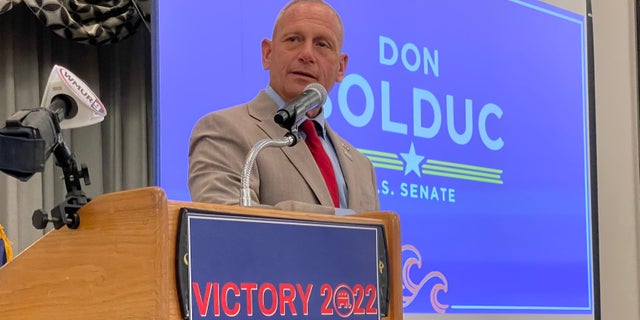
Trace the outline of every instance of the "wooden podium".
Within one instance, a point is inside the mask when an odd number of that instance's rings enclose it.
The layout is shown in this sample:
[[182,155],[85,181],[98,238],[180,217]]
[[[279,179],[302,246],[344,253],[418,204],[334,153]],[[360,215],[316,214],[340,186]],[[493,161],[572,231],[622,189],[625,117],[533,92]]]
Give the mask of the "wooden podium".
[[75,230],[64,228],[51,231],[0,269],[0,319],[181,319],[176,282],[175,256],[179,209],[185,207],[243,215],[361,224],[383,225],[386,233],[389,267],[389,316],[383,319],[402,319],[401,252],[399,219],[396,214],[387,212],[358,214],[347,216],[334,216],[254,208],[174,201],[167,201],[164,191],[156,187],[145,188],[108,194],[98,197],[80,209],[80,227]]

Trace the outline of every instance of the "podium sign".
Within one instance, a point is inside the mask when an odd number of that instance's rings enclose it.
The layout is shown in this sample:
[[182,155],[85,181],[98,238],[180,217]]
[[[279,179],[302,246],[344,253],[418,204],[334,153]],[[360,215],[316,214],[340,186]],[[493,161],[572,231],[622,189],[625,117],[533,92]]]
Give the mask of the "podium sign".
[[327,319],[380,319],[387,311],[387,273],[383,226],[336,223],[247,216],[182,208],[181,212],[179,241],[177,253],[177,269],[183,316],[189,319],[294,319],[298,318]]

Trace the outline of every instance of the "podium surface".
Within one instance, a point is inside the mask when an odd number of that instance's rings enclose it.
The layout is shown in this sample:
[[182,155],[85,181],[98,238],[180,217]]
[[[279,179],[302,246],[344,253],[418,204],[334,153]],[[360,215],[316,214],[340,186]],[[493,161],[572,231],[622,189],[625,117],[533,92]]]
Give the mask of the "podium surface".
[[389,315],[384,319],[402,319],[402,300],[399,221],[396,214],[387,212],[357,214],[349,216],[335,216],[245,207],[174,201],[167,201],[165,193],[158,187],[151,187],[108,194],[98,197],[80,209],[80,227],[75,230],[64,228],[48,233],[0,269],[0,313],[3,319],[88,319],[95,318],[128,319],[182,319],[176,282],[176,247],[179,212],[184,207],[242,215],[327,222],[383,225],[386,233],[389,265]]

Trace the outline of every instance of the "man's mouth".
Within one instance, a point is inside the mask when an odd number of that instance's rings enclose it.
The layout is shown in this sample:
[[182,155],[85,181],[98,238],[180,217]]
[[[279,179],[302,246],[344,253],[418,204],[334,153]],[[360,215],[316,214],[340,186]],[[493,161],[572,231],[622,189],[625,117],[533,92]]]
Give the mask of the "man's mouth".
[[293,71],[292,74],[293,74],[306,77],[314,79],[316,78],[311,74],[301,71]]

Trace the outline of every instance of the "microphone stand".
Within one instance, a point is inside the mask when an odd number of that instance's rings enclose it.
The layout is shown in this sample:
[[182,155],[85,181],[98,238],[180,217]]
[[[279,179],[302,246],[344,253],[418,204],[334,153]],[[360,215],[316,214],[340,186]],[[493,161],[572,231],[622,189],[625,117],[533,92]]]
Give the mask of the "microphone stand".
[[36,210],[32,216],[32,224],[37,229],[44,229],[49,222],[53,223],[55,229],[59,229],[65,225],[71,229],[77,229],[80,224],[80,218],[77,211],[91,200],[82,190],[80,181],[82,180],[86,186],[91,184],[87,166],[83,164],[79,170],[74,155],[64,143],[60,137],[57,145],[54,150],[54,154],[56,159],[56,165],[62,168],[67,192],[65,200],[51,210],[51,219],[47,213],[40,209]]
[[242,173],[241,183],[240,206],[251,206],[251,200],[250,179],[251,171],[252,169],[258,154],[263,148],[276,147],[294,146],[301,138],[298,131],[297,126],[293,126],[287,134],[281,139],[264,139],[257,142],[249,152],[246,158]]

